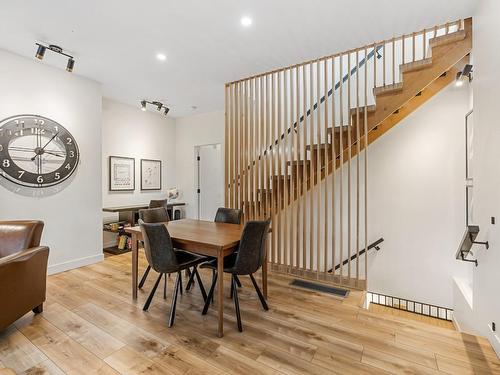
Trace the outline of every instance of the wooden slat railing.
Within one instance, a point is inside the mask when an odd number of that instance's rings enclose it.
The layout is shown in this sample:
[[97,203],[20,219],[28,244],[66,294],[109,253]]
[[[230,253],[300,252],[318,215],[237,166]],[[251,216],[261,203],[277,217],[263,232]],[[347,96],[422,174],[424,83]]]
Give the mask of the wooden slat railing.
[[[245,220],[273,218],[273,232],[267,257],[275,270],[365,289],[367,279],[368,197],[368,154],[369,134],[376,126],[378,111],[373,106],[376,98],[402,91],[402,78],[405,72],[422,69],[430,64],[432,49],[431,40],[464,28],[461,20],[375,43],[351,50],[279,69],[226,84],[225,107],[226,157],[225,200],[226,206],[244,209]],[[349,263],[331,273],[326,272],[346,257]]]

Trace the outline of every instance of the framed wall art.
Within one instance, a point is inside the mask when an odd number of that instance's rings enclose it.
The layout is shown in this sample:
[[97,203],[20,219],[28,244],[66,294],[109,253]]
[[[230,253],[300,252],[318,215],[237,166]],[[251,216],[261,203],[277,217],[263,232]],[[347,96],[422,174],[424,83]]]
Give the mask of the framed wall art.
[[109,191],[135,191],[135,158],[113,156],[109,156]]
[[161,190],[162,186],[162,171],[161,160],[142,159],[140,160],[141,180],[141,190]]

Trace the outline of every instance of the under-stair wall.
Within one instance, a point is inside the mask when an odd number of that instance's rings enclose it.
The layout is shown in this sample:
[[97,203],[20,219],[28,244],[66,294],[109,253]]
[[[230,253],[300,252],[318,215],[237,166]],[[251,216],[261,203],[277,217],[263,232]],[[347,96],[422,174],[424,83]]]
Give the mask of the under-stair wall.
[[[268,258],[274,270],[361,288],[366,288],[367,262],[358,257],[334,273],[327,272],[332,266],[359,253],[371,240],[367,224],[369,203],[365,198],[369,192],[364,177],[368,173],[369,161],[367,146],[397,122],[397,118],[403,118],[419,105],[408,105],[406,85],[424,103],[426,95],[419,92],[425,88],[434,93],[450,81],[450,75],[439,84],[433,83],[464,57],[463,48],[446,60],[442,46],[465,40],[464,22],[458,21],[327,57],[226,84],[226,206],[243,208],[246,220],[272,217],[272,235],[269,243]],[[439,70],[429,66],[433,50],[437,52],[433,64],[440,65]],[[332,177],[321,183],[328,174]]]

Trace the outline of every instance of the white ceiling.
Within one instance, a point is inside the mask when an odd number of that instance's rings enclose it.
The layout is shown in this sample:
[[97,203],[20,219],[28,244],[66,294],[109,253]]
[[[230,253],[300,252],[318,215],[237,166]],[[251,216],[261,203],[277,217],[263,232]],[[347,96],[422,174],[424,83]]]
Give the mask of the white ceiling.
[[[142,98],[164,101],[172,107],[169,115],[180,116],[222,109],[224,83],[268,70],[356,47],[382,39],[410,32],[472,15],[478,1],[474,0],[254,0],[85,0],[81,1],[55,0],[5,0],[0,3],[0,48],[35,59],[35,41],[57,44],[76,55],[75,73],[102,82],[104,96],[137,106]],[[44,63],[65,68],[66,61],[47,53]],[[254,20],[249,28],[241,27],[240,20],[246,14]],[[155,58],[158,51],[167,54],[167,61],[162,63]]]

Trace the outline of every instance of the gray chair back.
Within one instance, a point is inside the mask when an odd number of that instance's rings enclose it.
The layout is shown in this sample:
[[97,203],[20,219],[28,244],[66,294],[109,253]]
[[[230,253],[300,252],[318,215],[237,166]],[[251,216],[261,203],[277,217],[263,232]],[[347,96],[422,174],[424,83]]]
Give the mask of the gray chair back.
[[265,260],[266,247],[266,240],[268,235],[270,224],[270,220],[265,221],[250,221],[246,223],[241,236],[239,248],[234,265],[231,271],[232,273],[242,275],[247,275],[255,273],[262,265]]
[[139,210],[139,219],[146,223],[159,223],[171,221],[170,220],[167,210],[163,207],[159,207],[157,208],[152,208]]
[[217,211],[214,221],[217,222],[229,223],[234,224],[241,224],[242,214],[242,210],[239,209],[235,209],[220,207]]
[[164,200],[150,200],[149,207],[150,208],[156,208],[163,207],[166,209],[167,209],[167,205],[168,201],[167,199],[162,199]]
[[140,228],[143,236],[145,253],[149,264],[157,273],[170,273],[172,269],[175,269],[178,264],[177,257],[175,253],[171,238],[166,226],[164,223],[146,223],[140,219],[139,222]]

